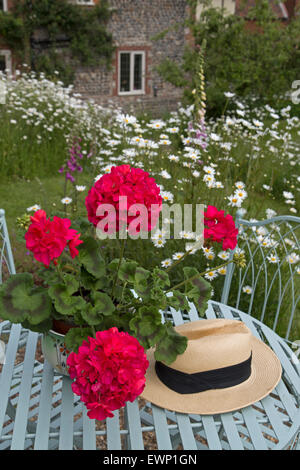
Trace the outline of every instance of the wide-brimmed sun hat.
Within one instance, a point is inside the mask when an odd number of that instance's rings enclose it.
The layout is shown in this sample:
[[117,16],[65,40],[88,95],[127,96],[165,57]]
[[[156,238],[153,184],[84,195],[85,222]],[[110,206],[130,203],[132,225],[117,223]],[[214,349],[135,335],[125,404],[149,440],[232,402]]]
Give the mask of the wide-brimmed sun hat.
[[202,320],[186,323],[174,328],[177,332],[189,338],[186,351],[178,357],[172,364],[167,365],[154,359],[154,349],[147,350],[149,365],[146,375],[146,385],[141,397],[156,405],[174,411],[193,414],[216,414],[230,412],[250,405],[260,400],[266,396],[273,390],[280,380],[282,371],[280,361],[274,353],[265,343],[253,336],[248,327],[239,320],[215,319],[211,320]]

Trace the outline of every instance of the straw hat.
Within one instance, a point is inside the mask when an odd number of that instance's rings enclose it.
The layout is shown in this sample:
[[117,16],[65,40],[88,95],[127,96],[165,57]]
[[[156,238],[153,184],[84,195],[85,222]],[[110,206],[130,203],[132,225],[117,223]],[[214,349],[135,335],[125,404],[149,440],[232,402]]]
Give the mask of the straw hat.
[[196,414],[214,414],[230,412],[245,407],[258,401],[268,395],[278,383],[281,377],[281,365],[279,360],[272,350],[264,343],[253,336],[247,326],[239,320],[216,319],[212,320],[202,320],[186,323],[175,328],[177,332],[188,338],[187,350],[170,365],[154,361],[154,349],[150,349],[147,353],[149,365],[146,375],[146,385],[141,397],[161,407],[178,412]]

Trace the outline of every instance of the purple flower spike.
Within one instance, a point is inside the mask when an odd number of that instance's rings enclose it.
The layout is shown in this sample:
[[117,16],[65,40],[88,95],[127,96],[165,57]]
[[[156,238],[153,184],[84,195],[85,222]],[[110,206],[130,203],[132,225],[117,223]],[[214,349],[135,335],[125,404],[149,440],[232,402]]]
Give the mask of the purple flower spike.
[[68,172],[66,174],[66,179],[69,179],[73,184],[75,182],[75,178]]

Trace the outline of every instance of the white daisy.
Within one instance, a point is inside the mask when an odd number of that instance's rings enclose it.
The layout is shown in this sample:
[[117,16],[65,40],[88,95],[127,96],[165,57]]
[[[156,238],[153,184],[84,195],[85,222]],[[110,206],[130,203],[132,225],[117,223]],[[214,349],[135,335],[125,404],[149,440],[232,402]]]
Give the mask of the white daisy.
[[174,253],[172,256],[172,257],[174,260],[178,260],[182,258],[181,257],[185,254],[182,252],[176,252],[178,253]]
[[239,181],[235,183],[236,188],[240,189],[240,190],[245,188],[245,183],[244,183],[240,181]]
[[286,261],[290,264],[296,264],[299,260],[300,259],[299,255],[294,252],[290,254],[286,257]]
[[227,269],[227,267],[225,266],[223,267],[222,267],[218,269],[218,273],[222,275],[226,275]]
[[226,260],[225,261],[229,259],[230,253],[225,251],[222,251],[218,253],[218,258],[219,256],[222,260]]
[[171,179],[171,175],[165,170],[162,170],[160,174],[163,178],[167,179]]
[[166,268],[172,265],[173,261],[171,259],[167,259],[162,261],[161,262],[162,267]]
[[243,200],[247,197],[248,194],[247,193],[244,189],[237,189],[234,194],[234,195]]
[[243,290],[243,292],[249,295],[253,293],[251,292],[253,291],[251,287],[248,285],[246,286],[244,286],[242,290]]
[[274,264],[279,262],[280,260],[276,254],[272,254],[268,256],[267,257],[267,258],[270,263],[274,263]]
[[217,271],[208,271],[210,272],[206,273],[204,277],[209,280],[211,280],[215,279],[218,275]]
[[160,239],[154,239],[152,240],[154,244],[154,245],[156,248],[160,248],[164,246],[166,242],[166,240],[162,238],[158,238]]
[[235,194],[228,197],[227,198],[229,201],[228,205],[234,207],[241,207],[241,205],[243,201],[244,200],[240,198]]
[[168,191],[161,191],[160,194],[163,200],[163,201],[172,203],[174,199],[174,197],[172,193]]
[[61,202],[66,205],[68,205],[72,202],[72,198],[66,197],[62,199]]
[[30,207],[26,209],[28,210],[26,211],[31,212],[31,211],[35,212],[41,209],[41,207],[37,204],[34,205]]
[[175,155],[169,155],[168,158],[170,161],[178,162],[179,161],[179,157]]
[[79,192],[83,192],[86,188],[86,186],[81,186],[77,185],[76,188],[77,191]]

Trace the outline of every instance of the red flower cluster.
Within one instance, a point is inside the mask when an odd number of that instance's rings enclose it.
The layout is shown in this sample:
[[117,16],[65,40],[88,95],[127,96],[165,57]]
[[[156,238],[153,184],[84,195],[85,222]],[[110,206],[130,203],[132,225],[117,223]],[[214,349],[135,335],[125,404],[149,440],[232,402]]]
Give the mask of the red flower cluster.
[[[156,225],[161,208],[162,198],[160,195],[160,189],[157,185],[154,178],[150,177],[148,173],[141,169],[137,168],[131,168],[130,165],[120,165],[122,166],[112,167],[111,172],[102,176],[90,190],[86,199],[86,205],[89,221],[96,227],[103,218],[110,221],[114,227],[115,231],[119,232],[124,224],[128,229],[129,224],[141,214],[142,218],[145,215],[143,223],[134,228],[137,233],[142,229],[144,231],[149,231]],[[97,214],[97,210],[104,204],[110,204],[116,212],[112,214]],[[139,204],[143,206],[134,214],[130,216],[130,208],[135,204]],[[110,233],[110,228],[107,223],[103,228],[103,231]],[[124,206],[121,207],[120,201],[120,197],[125,198]]]
[[237,244],[237,240],[238,230],[235,225],[234,221],[231,215],[228,214],[224,217],[224,211],[218,211],[216,207],[212,206],[208,206],[207,210],[204,214],[204,225],[208,228],[204,228],[204,239],[208,239],[222,244],[223,250],[230,249],[234,249]]
[[26,246],[28,250],[32,251],[36,260],[43,263],[48,268],[52,260],[56,263],[56,260],[68,245],[72,259],[79,254],[76,247],[84,241],[79,239],[80,235],[76,230],[69,228],[72,220],[65,218],[54,217],[52,222],[49,217],[47,220],[46,212],[42,210],[38,210],[31,218],[31,223],[26,234],[25,233]]
[[112,411],[123,407],[126,401],[134,401],[143,391],[145,384],[145,374],[149,364],[144,349],[140,344],[137,339],[124,332],[120,332],[114,327],[108,330],[96,332],[96,338],[89,337],[88,341],[84,341],[80,347],[77,354],[73,352],[68,357],[67,362],[71,379],[75,379],[72,385],[72,389],[75,394],[79,395],[89,411],[88,416],[92,419],[100,420],[113,416]]

